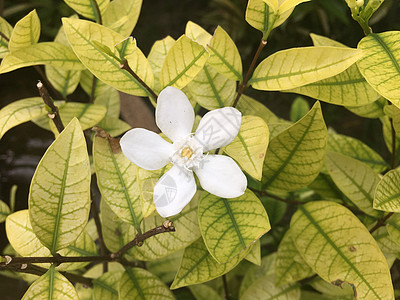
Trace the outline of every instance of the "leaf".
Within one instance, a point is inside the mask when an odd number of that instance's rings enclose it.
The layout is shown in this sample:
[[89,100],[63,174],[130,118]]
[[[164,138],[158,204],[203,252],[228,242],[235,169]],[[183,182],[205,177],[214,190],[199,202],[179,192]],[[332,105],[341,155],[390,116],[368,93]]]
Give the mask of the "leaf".
[[10,214],[10,209],[9,207],[4,201],[0,200],[0,223],[4,222],[9,214]]
[[209,65],[205,65],[203,69],[197,75],[187,86],[190,91],[190,98],[199,104],[203,107],[209,110],[220,108],[227,106],[231,106],[234,101],[234,96],[236,92],[236,83],[233,81],[220,74]]
[[211,41],[210,45],[207,46],[207,50],[209,51],[210,55],[208,62],[217,72],[232,80],[237,81],[242,80],[242,63],[240,55],[236,46],[234,42],[222,27],[218,26]]
[[272,227],[280,222],[284,215],[285,215],[286,211],[288,205],[284,202],[277,200],[267,196],[265,196],[260,198],[263,204],[263,205],[268,213],[269,219],[271,226]]
[[354,294],[354,292],[350,284],[345,283],[340,286],[338,286],[323,280],[322,279],[317,277],[310,284],[314,289],[325,295],[330,296],[334,299],[338,299],[339,298],[343,300],[348,299],[355,299]]
[[8,46],[11,52],[37,43],[39,39],[40,35],[41,26],[40,25],[40,21],[36,11],[37,10],[33,10],[27,15],[16,23],[11,35]]
[[242,300],[259,299],[259,300],[264,299],[281,299],[300,300],[300,290],[299,285],[295,284],[278,287],[274,284],[273,280],[273,276],[265,276],[258,279],[245,291],[240,299]]
[[[379,118],[382,123],[383,139],[384,137],[385,144],[390,154],[391,153],[393,152],[393,142],[392,129],[391,125],[390,118],[386,116]],[[395,153],[399,153],[400,145],[400,136],[396,132],[394,141],[395,145]]]
[[201,233],[208,250],[215,260],[220,263],[224,263],[241,253],[251,245],[264,234],[269,231],[270,227],[268,216],[261,202],[250,190],[246,190],[245,194],[239,197],[231,199],[220,198],[208,193],[203,193],[199,201],[198,216]]
[[243,116],[239,133],[232,142],[223,148],[223,151],[236,160],[244,171],[257,180],[261,180],[264,160],[269,141],[269,130],[267,125],[260,117],[252,116]]
[[83,16],[92,20],[94,20],[97,22],[101,22],[101,17],[104,13],[108,6],[110,2],[109,0],[64,0],[64,2],[79,14]]
[[248,261],[256,265],[261,265],[261,248],[260,239],[259,239],[255,241],[255,242],[252,246],[249,252],[245,258]]
[[201,283],[208,281],[223,275],[231,270],[247,255],[248,251],[244,251],[239,255],[230,260],[224,264],[220,264],[212,258],[211,254],[208,251],[202,239],[199,239],[185,249],[179,269],[170,288],[175,289],[185,286]]
[[135,27],[140,13],[142,4],[142,0],[115,0],[110,3],[102,16],[103,18],[103,24],[107,27],[124,36],[130,35]]
[[279,119],[276,115],[265,106],[259,102],[248,96],[244,95],[242,95],[239,102],[238,103],[237,108],[241,111],[243,115],[252,115],[261,117],[267,124],[274,123],[278,123]]
[[183,254],[183,250],[180,250],[169,255],[161,258],[154,261],[149,262],[146,264],[147,268],[150,272],[154,274],[164,282],[167,283],[172,282],[178,269]]
[[148,56],[148,60],[151,67],[153,71],[155,84],[154,85],[154,89],[156,93],[160,92],[162,88],[160,82],[160,75],[162,66],[169,50],[174,45],[175,41],[172,37],[168,36],[163,39],[156,41],[153,45]]
[[358,47],[359,49],[363,50],[364,55],[357,63],[358,68],[370,85],[380,94],[398,107],[400,107],[400,96],[398,92],[400,88],[400,53],[398,47],[400,39],[400,31],[389,31],[376,34],[372,33],[365,37],[359,42]]
[[82,70],[84,67],[70,48],[62,44],[55,42],[44,42],[22,48],[6,55],[1,62],[0,70],[0,74],[9,72],[21,68],[36,65],[49,65],[62,68],[66,70]]
[[97,124],[98,126],[99,127],[103,129],[111,135],[109,136],[115,137],[120,135],[124,133],[132,128],[129,124],[117,118],[105,117],[102,121]]
[[377,100],[371,103],[363,105],[364,106],[346,106],[346,109],[359,116],[366,118],[375,118],[384,117],[383,108],[387,103],[387,101],[383,98],[382,97]]
[[218,300],[223,300],[223,299],[218,293],[218,292],[211,287],[205,284],[198,284],[196,285],[192,285],[188,287],[191,293],[192,293],[196,300],[211,300],[209,299]]
[[309,186],[310,188],[320,195],[324,199],[339,199],[343,198],[343,195],[332,180],[330,176],[321,172],[316,178]]
[[143,219],[139,192],[140,192],[137,180],[137,166],[128,160],[122,152],[119,144],[119,140],[114,139],[109,136],[103,131],[97,131],[95,138],[94,137],[93,152],[94,164],[96,169],[97,179],[97,183],[103,198],[118,217],[122,220],[134,226],[140,232],[140,224]]
[[32,224],[32,228],[42,244],[49,248],[52,254],[74,242],[84,229],[88,219],[90,207],[90,165],[84,135],[77,119],[73,119],[47,150],[39,163],[32,180],[30,188],[29,199],[29,204],[30,220]]
[[121,278],[119,284],[119,293],[120,299],[176,299],[171,292],[165,284],[161,282],[158,278],[148,271],[144,269],[138,268],[126,268],[126,269]]
[[332,179],[338,188],[362,211],[371,216],[380,217],[381,213],[373,209],[373,202],[375,189],[380,179],[378,175],[369,167],[356,159],[334,152],[327,152],[326,158],[325,160],[328,171]]
[[294,48],[277,52],[263,60],[257,67],[254,72],[252,77],[249,82],[253,88],[261,90],[285,90],[298,87],[331,77],[344,71],[358,60],[362,55],[362,51],[356,49],[337,47],[329,47],[319,46],[317,47],[308,47]]
[[[120,62],[103,51],[99,46],[101,45],[109,48],[111,52],[116,52],[115,47],[123,41],[125,37],[101,25],[88,21],[63,18],[63,23],[68,40],[74,51],[82,62],[98,79],[121,91],[138,96],[147,96],[148,92],[132,75],[120,68]],[[136,46],[136,41],[130,46],[133,52],[126,57],[130,67],[149,87],[153,86],[154,80],[151,68],[147,60],[141,51]]]
[[395,169],[386,173],[379,182],[376,187],[374,200],[373,201],[373,205],[374,209],[377,209],[388,212],[400,212],[400,169]]
[[353,286],[353,290],[360,299],[394,299],[393,290],[390,274],[386,261],[376,242],[365,227],[349,210],[338,204],[326,201],[316,201],[300,206],[298,211],[293,216],[290,226],[293,240],[298,250],[309,266],[324,280],[338,285],[345,282]]
[[185,28],[185,35],[193,41],[201,45],[202,45],[205,49],[207,46],[210,42],[213,36],[209,33],[207,31],[197,24],[191,21],[188,21]]
[[389,267],[390,269],[394,261],[400,254],[400,247],[391,237],[385,227],[379,227],[379,228],[375,230],[372,234],[374,238],[385,257]]
[[172,86],[181,89],[185,86],[201,71],[209,56],[205,48],[190,39],[186,36],[182,35],[169,50],[162,67],[160,77],[160,83],[161,87]]
[[295,282],[306,278],[312,276],[314,272],[307,264],[301,256],[293,242],[291,235],[291,231],[290,230],[285,233],[280,243],[277,251],[277,255],[275,265],[275,281],[278,286],[284,285],[290,283],[295,283]]
[[26,300],[33,299],[37,300],[58,299],[64,299],[79,300],[77,293],[73,285],[62,275],[52,266],[49,270],[31,285],[22,298],[22,300]]
[[314,180],[320,171],[323,165],[326,148],[326,143],[327,133],[319,102],[317,102],[307,114],[295,124],[283,131],[270,141],[264,162],[262,183],[265,188],[292,191],[302,187],[306,186]]
[[314,46],[325,46],[342,47],[347,48],[347,46],[337,41],[324,36],[319,35],[312,33],[310,33],[310,36],[312,40]]
[[368,146],[359,140],[348,136],[333,133],[329,132],[328,137],[327,150],[343,154],[350,157],[354,158],[364,163],[373,169],[375,172],[380,173],[387,169],[388,165],[382,157],[372,149]]
[[56,90],[60,92],[64,97],[73,93],[77,87],[79,83],[81,74],[80,71],[74,70],[67,70],[47,65],[49,66],[45,66],[45,70],[46,76]]
[[397,244],[399,247],[400,245],[400,217],[398,214],[394,214],[393,216],[388,219],[386,223],[387,223],[386,227],[387,231],[390,236],[391,240]]
[[123,273],[122,271],[115,271],[113,272],[109,271],[93,281],[93,299],[96,300],[106,299],[109,300],[118,300],[119,298],[118,289],[118,285]]
[[15,101],[7,105],[0,110],[0,138],[10,129],[18,125],[31,120],[47,114],[47,110],[43,101],[40,97],[34,97],[21,100]]
[[13,28],[4,18],[0,17],[0,32],[2,32],[4,36],[0,35],[0,58],[6,57],[4,56],[9,53],[8,43],[13,30]]
[[301,97],[296,97],[293,103],[292,104],[290,114],[290,121],[292,122],[296,122],[302,118],[303,116],[307,114],[307,113],[310,109],[308,102],[303,98]]

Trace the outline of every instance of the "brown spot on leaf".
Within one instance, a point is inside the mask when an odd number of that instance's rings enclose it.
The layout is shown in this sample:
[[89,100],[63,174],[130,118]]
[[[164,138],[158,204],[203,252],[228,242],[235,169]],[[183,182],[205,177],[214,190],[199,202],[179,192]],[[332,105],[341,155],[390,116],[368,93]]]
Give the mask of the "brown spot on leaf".
[[115,230],[115,235],[120,236],[121,236],[121,233],[119,229],[117,227]]
[[264,157],[264,154],[262,152],[260,155],[259,153],[259,157],[260,159]]
[[356,252],[357,250],[355,246],[351,245],[349,248],[350,251],[352,252]]
[[96,126],[91,129],[96,132],[95,137],[100,137],[106,139],[108,139],[111,149],[114,154],[117,154],[121,152],[122,151],[120,145],[119,140],[120,142],[120,138],[114,139],[116,138],[111,137],[105,130],[99,127]]
[[342,279],[338,279],[336,280],[331,282],[332,284],[341,287],[339,288],[343,288],[343,284],[345,283],[351,286],[351,287],[353,291],[354,297],[355,298],[357,299],[357,293],[356,286],[353,284],[349,282],[341,280]]

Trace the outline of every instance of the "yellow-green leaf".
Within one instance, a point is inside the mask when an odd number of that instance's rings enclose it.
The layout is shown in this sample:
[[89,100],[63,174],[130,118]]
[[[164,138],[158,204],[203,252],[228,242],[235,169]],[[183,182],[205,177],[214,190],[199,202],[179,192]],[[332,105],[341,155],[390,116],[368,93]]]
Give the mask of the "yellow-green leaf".
[[110,0],[64,0],[64,2],[77,12],[79,14],[85,17],[97,21],[95,22],[99,22],[101,21],[101,17],[107,8],[110,2]]
[[351,157],[339,153],[327,151],[325,162],[327,169],[332,179],[338,188],[361,210],[367,214],[378,218],[382,214],[378,211],[373,209],[373,202],[375,189],[380,179],[378,174],[365,164]]
[[291,232],[290,230],[286,232],[281,241],[278,248],[277,253],[275,265],[275,281],[278,286],[298,281],[311,276],[314,274],[313,270],[309,267],[300,254],[296,248],[291,236]]
[[239,102],[238,103],[237,108],[241,111],[243,115],[253,115],[261,117],[267,124],[279,122],[279,118],[271,111],[265,106],[261,103],[248,96],[244,95],[242,95]]
[[153,71],[155,84],[154,85],[154,89],[157,94],[161,91],[160,78],[161,69],[168,52],[173,45],[174,45],[175,41],[172,37],[168,36],[163,39],[156,41],[153,45],[148,56],[148,60],[151,66]]
[[76,70],[66,70],[52,66],[48,65],[45,68],[45,72],[48,79],[56,90],[60,92],[64,97],[74,92],[78,85],[80,80],[80,71]]
[[261,181],[264,160],[269,141],[269,130],[267,125],[260,117],[254,116],[243,116],[239,133],[231,143],[223,148],[223,151],[237,161],[243,170],[256,179]]
[[319,102],[317,102],[307,114],[295,124],[280,133],[270,141],[264,162],[262,183],[265,188],[281,190],[292,191],[305,186],[312,182],[317,176],[323,166],[326,147],[327,132]]
[[204,47],[206,48],[208,44],[209,44],[212,37],[213,36],[209,33],[207,31],[197,24],[191,21],[188,21],[185,28],[185,35],[192,40],[198,43]]
[[391,267],[396,257],[400,255],[400,247],[391,237],[388,232],[386,227],[379,227],[371,234],[374,238],[385,257],[389,268]]
[[10,214],[10,209],[9,207],[4,201],[0,200],[0,223],[4,222],[9,214]]
[[148,271],[144,269],[138,268],[127,268],[123,274],[120,279],[119,286],[119,299],[127,299],[125,300],[136,299],[176,299],[172,293],[166,285],[162,282],[154,275]]
[[205,284],[199,284],[195,285],[192,285],[188,287],[191,293],[192,293],[196,300],[223,300],[223,299],[218,293],[218,292],[211,287]]
[[154,261],[148,262],[146,265],[148,270],[154,274],[158,277],[164,282],[169,283],[167,282],[172,282],[179,267],[180,262],[183,254],[183,250],[180,250],[169,255],[161,258]]
[[335,285],[324,280],[318,277],[313,280],[310,284],[313,288],[321,293],[325,296],[330,297],[329,299],[334,300],[334,299],[341,300],[352,300],[356,299],[354,296],[354,292],[351,285],[347,283],[344,283],[340,286]]
[[316,178],[308,187],[315,191],[317,193],[325,199],[339,199],[343,198],[343,194],[341,192],[336,186],[329,175],[321,172]]
[[255,241],[255,242],[252,246],[249,252],[245,258],[248,261],[258,266],[262,265],[261,264],[261,246],[260,239],[259,239]]
[[39,39],[41,26],[40,25],[40,21],[38,16],[36,10],[33,10],[27,15],[16,23],[11,35],[8,46],[11,52],[37,43]]
[[0,58],[2,58],[7,54],[9,53],[8,43],[12,33],[13,29],[13,28],[4,18],[0,17],[0,33],[1,31],[3,35],[0,35]]
[[86,225],[88,218],[90,207],[90,165],[84,136],[78,120],[74,118],[65,128],[47,150],[40,162],[36,170],[31,183],[29,197],[29,202],[30,220],[34,231],[39,239],[53,254],[74,242],[81,233]]
[[111,300],[119,300],[118,288],[119,282],[122,276],[123,272],[121,271],[109,271],[93,281],[93,300],[105,300],[103,299]]
[[[147,96],[148,92],[134,77],[125,70],[120,68],[120,62],[103,51],[99,45],[107,47],[118,57],[116,47],[126,38],[104,26],[88,21],[63,18],[63,23],[67,37],[71,46],[84,65],[99,79],[119,90],[127,93],[142,96]],[[131,46],[133,52],[125,57],[133,71],[150,87],[154,85],[154,80],[151,68],[147,60],[141,51],[136,46],[136,41]]]
[[21,68],[36,65],[49,65],[62,68],[66,70],[82,70],[84,67],[74,53],[68,46],[55,42],[44,42],[42,43],[34,44],[14,51],[6,55],[3,59],[0,66],[0,74],[9,72]]
[[160,77],[160,81],[161,87],[172,86],[181,89],[185,86],[201,71],[209,56],[205,48],[184,35],[182,35],[169,50],[162,67]]
[[298,5],[302,3],[310,1],[310,0],[266,0],[262,0],[266,3],[276,12],[283,13],[289,10],[294,8]]
[[341,73],[362,57],[362,51],[356,49],[337,47],[331,47],[319,46],[317,47],[308,47],[294,48],[277,52],[263,60],[256,68],[252,77],[249,82],[253,88],[261,90],[286,90],[306,85]]
[[345,282],[351,284],[360,299],[394,299],[393,289],[389,270],[385,259],[376,242],[362,223],[346,208],[336,203],[325,201],[316,201],[300,206],[298,211],[294,215],[290,223],[291,236],[298,250],[304,259],[321,278],[329,282],[333,282],[338,285]]
[[127,36],[131,34],[137,22],[140,12],[142,4],[142,0],[113,0],[108,6],[103,15],[103,24],[113,30],[119,33],[124,36]]
[[49,270],[31,285],[24,295],[22,300],[54,300],[58,299],[69,300],[80,300],[75,289],[71,282],[69,281],[62,275],[52,266]]
[[380,94],[398,107],[400,107],[400,95],[398,91],[400,90],[400,51],[398,46],[400,41],[400,31],[390,31],[376,34],[372,33],[362,39],[358,44],[358,48],[363,50],[364,56],[356,63],[360,71],[371,86]]
[[337,134],[330,132],[328,136],[327,150],[330,151],[337,152],[356,159],[364,163],[370,167],[378,173],[380,173],[387,169],[388,165],[382,157],[376,152],[368,146],[359,140],[348,136]]
[[373,202],[374,209],[382,210],[389,212],[400,212],[400,169],[397,168],[386,173],[376,186],[375,195]]
[[393,240],[399,247],[400,245],[400,215],[398,214],[394,214],[393,216],[388,219],[386,223],[387,223],[386,227],[387,231],[390,236],[391,240]]
[[312,33],[310,33],[310,36],[312,40],[314,46],[325,46],[342,47],[347,48],[347,46],[339,42],[324,36],[319,35]]
[[224,263],[241,253],[263,235],[270,230],[270,226],[268,216],[261,202],[250,190],[246,190],[245,194],[239,197],[231,199],[220,198],[208,193],[203,193],[199,201],[198,214],[200,230],[206,245],[211,255],[220,263]]
[[209,51],[210,55],[208,62],[217,72],[232,80],[236,81],[240,81],[242,78],[242,63],[240,55],[237,48],[235,44],[225,30],[218,26],[211,41],[210,45],[208,45],[207,50]]
[[38,97],[32,97],[34,98],[29,98],[12,102],[12,103],[4,107],[0,111],[0,138],[10,129],[20,124],[34,119],[47,114],[46,108],[42,99]]
[[231,270],[247,255],[248,251],[244,251],[239,255],[234,257],[226,263],[220,264],[212,257],[202,239],[199,239],[185,249],[179,269],[170,288],[172,289],[176,289],[184,286],[201,283],[211,280],[225,274]]
[[371,103],[361,106],[346,106],[346,109],[359,116],[366,118],[377,118],[382,117],[384,116],[383,109],[387,102],[383,97],[382,97],[377,100]]
[[109,136],[115,137],[120,135],[132,128],[129,124],[117,118],[108,117],[106,116],[102,121],[97,124],[98,126],[99,127],[103,129],[111,135]]
[[211,110],[227,106],[231,106],[233,104],[236,91],[236,85],[235,81],[231,80],[220,74],[209,65],[205,65],[203,69],[197,75],[186,87],[190,90],[189,97],[190,99],[196,102],[206,109]]
[[255,299],[259,300],[266,299],[278,299],[299,300],[301,291],[300,290],[300,286],[296,284],[285,285],[279,287],[275,285],[274,280],[274,276],[263,276],[255,281],[243,294],[240,299],[243,300],[251,300]]
[[[384,116],[379,119],[382,123],[383,139],[384,137],[385,144],[389,152],[392,153],[393,151],[393,142],[392,129],[390,119],[388,116]],[[400,136],[397,132],[395,135],[395,153],[399,153],[400,145]]]
[[118,140],[112,138],[103,131],[98,131],[94,140],[93,149],[93,155],[97,178],[97,183],[103,198],[107,203],[115,214],[124,221],[134,226],[138,231],[143,218],[140,199],[140,192],[137,180],[137,166],[128,160],[122,152]]
[[292,104],[290,112],[290,121],[295,123],[296,122],[306,115],[310,108],[308,103],[303,97],[299,96],[300,97],[296,97]]

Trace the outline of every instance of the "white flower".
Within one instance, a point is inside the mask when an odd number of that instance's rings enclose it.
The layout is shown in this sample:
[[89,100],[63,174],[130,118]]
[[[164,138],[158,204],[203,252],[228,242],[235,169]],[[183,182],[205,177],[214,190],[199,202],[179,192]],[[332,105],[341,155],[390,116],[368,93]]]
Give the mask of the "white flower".
[[154,132],[140,128],[136,128],[129,131],[122,137],[120,142],[122,150],[125,156],[139,167],[149,170],[157,170],[172,162],[173,167],[161,177],[154,187],[153,199],[158,212],[163,218],[178,214],[190,201],[196,192],[196,184],[193,172],[195,172],[203,189],[217,196],[224,198],[234,198],[243,194],[247,185],[247,179],[237,164],[230,157],[222,155],[212,155],[204,154],[211,150],[219,148],[228,144],[235,138],[239,131],[241,123],[241,113],[233,107],[227,107],[210,111],[204,115],[195,133],[191,133],[195,116],[193,109],[186,95],[178,89],[173,87],[166,87],[160,94],[158,98],[155,117],[157,125],[161,130],[173,143],[168,142]]

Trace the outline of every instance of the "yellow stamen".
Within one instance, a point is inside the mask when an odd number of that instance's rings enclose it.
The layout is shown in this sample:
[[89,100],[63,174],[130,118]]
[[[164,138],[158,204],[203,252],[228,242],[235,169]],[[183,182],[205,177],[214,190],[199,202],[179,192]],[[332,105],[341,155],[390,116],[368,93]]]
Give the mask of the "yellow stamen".
[[188,147],[184,147],[181,152],[181,157],[187,157],[185,158],[189,159],[191,158],[193,154],[193,150],[192,149]]

